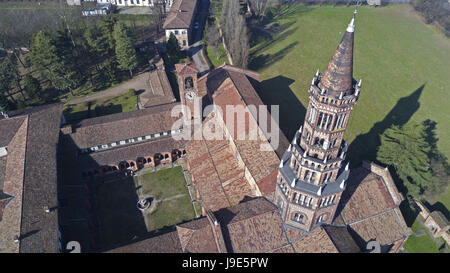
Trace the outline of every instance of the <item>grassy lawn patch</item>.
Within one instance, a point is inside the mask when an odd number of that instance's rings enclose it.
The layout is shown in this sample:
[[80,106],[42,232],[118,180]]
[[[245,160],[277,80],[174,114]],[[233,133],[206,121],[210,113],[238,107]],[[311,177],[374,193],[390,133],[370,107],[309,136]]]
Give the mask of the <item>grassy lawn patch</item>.
[[[360,98],[351,115],[345,137],[350,144],[347,158],[351,160],[351,166],[355,167],[360,164],[362,159],[375,160],[379,142],[379,135],[392,125],[404,125],[411,121],[421,122],[427,118],[437,122],[438,149],[450,158],[450,97],[447,90],[450,85],[450,71],[448,67],[450,60],[450,41],[434,27],[425,24],[410,5],[391,5],[377,8],[359,6],[356,18],[354,54],[354,78],[358,80],[362,78],[362,89]],[[278,31],[269,39],[263,39],[251,48],[249,67],[261,73],[262,90],[260,95],[265,104],[280,104],[280,127],[290,140],[303,122],[308,102],[308,89],[312,78],[318,68],[323,72],[336,49],[352,16],[354,7],[336,6],[320,6],[283,5],[282,10],[275,16],[271,26]],[[448,208],[448,190],[441,198]]]
[[[427,232],[425,235],[419,237],[414,234],[410,236],[404,246],[407,251],[411,253],[440,253],[439,248],[442,244],[438,245],[430,236]],[[423,227],[419,220],[416,219],[411,228],[414,232],[421,230],[426,231],[425,227]]]
[[142,185],[141,192],[144,195],[151,195],[157,200],[156,211],[151,214],[146,216],[148,231],[160,229],[166,226],[171,226],[181,222],[193,219],[195,215],[190,199],[181,167],[174,167],[176,168],[166,169],[155,172],[145,174],[139,177],[139,185]]
[[68,123],[76,122],[83,119],[107,115],[116,113],[133,111],[136,110],[137,98],[134,91],[130,91],[123,95],[117,97],[99,101],[94,101],[86,102],[74,105],[66,105],[64,111],[64,115]]
[[214,67],[217,67],[225,63],[228,63],[226,57],[225,48],[224,50],[223,44],[220,44],[219,47],[218,52],[216,53],[212,46],[206,46],[206,52],[211,63]]
[[[146,174],[135,178],[120,179],[99,185],[95,193],[95,204],[96,212],[99,222],[100,248],[106,248],[132,240],[136,236],[142,236],[151,231],[174,225],[186,221],[192,220],[195,216],[194,212],[186,186],[181,167],[176,167]],[[145,214],[145,220],[142,212],[138,210],[136,206],[138,199],[138,192],[147,195],[153,196],[157,202],[155,211],[151,214]]]

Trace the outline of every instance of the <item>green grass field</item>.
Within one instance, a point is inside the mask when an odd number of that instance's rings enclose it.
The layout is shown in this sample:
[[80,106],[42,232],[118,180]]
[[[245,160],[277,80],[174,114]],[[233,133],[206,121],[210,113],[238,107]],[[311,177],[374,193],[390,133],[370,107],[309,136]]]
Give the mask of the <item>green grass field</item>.
[[136,110],[137,98],[134,91],[129,91],[129,92],[120,96],[99,101],[93,101],[72,105],[66,105],[63,113],[65,118],[68,123],[76,122],[86,118],[90,118],[123,112],[127,112]]
[[[427,232],[424,236],[417,236],[414,234],[409,237],[404,246],[407,251],[411,253],[435,253],[444,252],[445,248],[440,249],[445,242],[445,241],[441,239],[433,240]],[[416,220],[411,227],[412,231],[415,232],[419,230],[424,230],[422,231],[428,232],[426,230],[418,220]],[[435,242],[438,241],[439,243]]]
[[[428,119],[437,122],[438,149],[450,158],[450,98],[449,94],[450,78],[450,40],[436,29],[423,23],[420,18],[409,5],[390,5],[382,8],[359,7],[356,22],[354,54],[354,78],[358,80],[362,78],[363,85],[360,98],[352,113],[345,138],[351,144],[348,157],[354,166],[358,165],[362,159],[375,159],[379,135],[392,125],[402,125],[412,121],[422,121]],[[282,14],[275,17],[273,22],[265,28],[280,30],[275,35],[256,44],[251,50],[249,68],[260,72],[263,89],[260,95],[266,104],[280,104],[280,126],[290,140],[303,121],[308,101],[308,89],[312,78],[318,68],[323,72],[341,39],[353,13],[354,7],[348,7],[285,5],[282,9]],[[440,200],[450,208],[448,192]]]
[[185,221],[192,220],[195,216],[194,210],[192,206],[181,167],[174,167],[176,168],[165,169],[155,172],[148,173],[138,177],[139,181],[139,185],[143,185],[141,191],[143,195],[151,195],[158,201],[156,211],[151,214],[146,216],[147,222],[147,227],[149,231],[159,229],[177,224]]
[[226,56],[225,50],[222,44],[221,43],[218,49],[218,52],[216,53],[212,46],[207,46],[206,48],[206,52],[211,63],[214,67],[217,67],[224,64],[224,63],[228,63]]
[[[100,248],[108,248],[131,240],[136,236],[143,236],[155,230],[171,226],[186,221],[194,219],[195,215],[190,199],[182,171],[181,166],[144,174],[133,178],[119,179],[100,185],[96,192],[96,213],[99,221],[100,237]],[[156,206],[153,212],[145,215],[145,221],[143,215],[136,207],[138,196],[153,196]]]

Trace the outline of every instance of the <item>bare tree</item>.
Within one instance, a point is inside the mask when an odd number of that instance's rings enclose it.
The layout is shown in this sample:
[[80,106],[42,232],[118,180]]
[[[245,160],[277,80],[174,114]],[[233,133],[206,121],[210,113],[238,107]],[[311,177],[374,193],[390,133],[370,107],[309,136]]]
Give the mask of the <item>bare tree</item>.
[[158,34],[161,33],[163,24],[166,16],[167,15],[168,7],[169,0],[155,0],[153,6],[151,10],[152,18],[156,26],[156,31]]

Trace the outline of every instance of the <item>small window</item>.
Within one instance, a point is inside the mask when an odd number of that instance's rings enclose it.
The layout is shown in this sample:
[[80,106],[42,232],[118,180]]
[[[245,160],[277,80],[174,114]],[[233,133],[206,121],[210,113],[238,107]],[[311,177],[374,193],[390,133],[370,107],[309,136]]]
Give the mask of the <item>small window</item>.
[[186,46],[186,40],[183,40],[183,46]]
[[175,35],[178,35],[179,33],[179,31],[177,30],[175,30]]

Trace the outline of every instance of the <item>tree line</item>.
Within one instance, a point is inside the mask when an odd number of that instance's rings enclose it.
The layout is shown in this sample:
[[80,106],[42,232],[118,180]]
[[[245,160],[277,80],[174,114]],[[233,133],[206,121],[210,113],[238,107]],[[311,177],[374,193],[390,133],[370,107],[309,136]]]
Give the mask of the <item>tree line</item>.
[[[123,79],[122,71],[128,71],[130,78],[138,65],[138,58],[134,46],[135,40],[128,29],[124,24],[113,17],[107,16],[97,24],[89,24],[72,29],[64,24],[54,31],[41,30],[32,36],[29,54],[26,59],[26,64],[39,74],[41,79],[48,82],[52,88],[60,93],[71,92],[85,83],[90,82],[91,86],[100,89],[107,87],[113,83]],[[7,54],[0,63],[0,76],[1,80],[0,89],[0,104],[3,109],[11,109],[23,106],[9,93],[11,89],[16,88],[20,90],[24,103],[25,99],[24,91],[28,98],[43,98],[49,94],[45,94],[39,80],[29,74],[24,79],[24,89],[20,85],[21,78],[18,68],[18,58],[14,58],[13,54]]]
[[447,0],[412,0],[411,3],[415,10],[422,14],[428,24],[432,23],[436,23],[442,27],[443,31],[446,36],[450,37],[450,2]]

